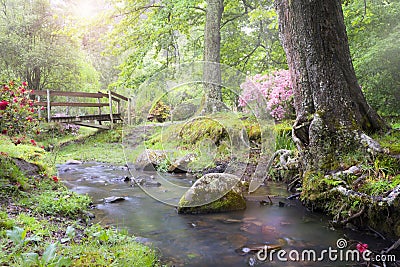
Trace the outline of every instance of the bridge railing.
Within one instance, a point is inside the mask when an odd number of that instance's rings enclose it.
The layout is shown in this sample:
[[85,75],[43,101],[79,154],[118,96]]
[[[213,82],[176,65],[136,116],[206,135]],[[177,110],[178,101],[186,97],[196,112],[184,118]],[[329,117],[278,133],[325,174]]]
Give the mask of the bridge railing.
[[[39,106],[43,106],[47,108],[47,120],[49,123],[52,119],[51,112],[52,107],[97,107],[99,116],[103,115],[102,110],[103,107],[109,107],[109,112],[108,116],[112,126],[116,116],[121,116],[121,102],[125,100],[128,104],[127,110],[128,124],[131,124],[131,116],[130,112],[131,108],[131,99],[117,93],[110,91],[106,93],[99,92],[95,93],[83,92],[71,92],[61,91],[43,90],[33,91],[32,95],[36,95],[37,100],[33,105]],[[97,103],[93,102],[73,102],[67,101],[63,102],[59,101],[52,101],[51,98],[53,96],[74,97],[78,98],[87,99],[97,99]],[[113,113],[113,104],[115,101],[117,104],[117,108],[116,106],[117,114]],[[102,101],[102,99],[107,99],[107,102]],[[39,109],[39,118],[41,115]],[[42,97],[46,97],[45,101]],[[99,120],[100,125],[102,120]]]

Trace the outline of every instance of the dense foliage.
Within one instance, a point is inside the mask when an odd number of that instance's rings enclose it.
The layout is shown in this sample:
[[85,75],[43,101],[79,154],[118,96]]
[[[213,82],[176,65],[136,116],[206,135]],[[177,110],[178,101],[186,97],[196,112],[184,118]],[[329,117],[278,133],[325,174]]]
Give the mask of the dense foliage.
[[27,81],[29,89],[40,90],[44,89],[78,91],[99,90],[99,74],[87,60],[85,54],[79,42],[80,38],[76,33],[65,31],[70,18],[53,7],[52,1],[42,0],[27,1],[21,0],[3,0],[0,6],[0,79],[19,79]]
[[400,76],[399,72],[400,60],[398,55],[400,52],[400,0],[386,1],[367,1],[357,0],[355,1],[345,1],[343,6],[346,24],[353,61],[357,76],[369,103],[383,115],[400,115]]
[[[164,0],[151,5],[146,1],[119,0],[115,1],[116,11],[114,17],[118,22],[108,39],[109,51],[123,59],[123,63],[119,66],[120,72],[119,79],[115,86],[135,89],[145,80],[150,77],[156,72],[174,64],[186,63],[203,59],[203,50],[206,1],[200,0],[170,1]],[[277,30],[276,15],[273,8],[273,1],[268,0],[258,1],[232,1],[224,1],[224,10],[221,25],[221,63],[229,65],[243,71],[249,71],[253,74],[276,68],[286,67],[283,51],[280,45]]]

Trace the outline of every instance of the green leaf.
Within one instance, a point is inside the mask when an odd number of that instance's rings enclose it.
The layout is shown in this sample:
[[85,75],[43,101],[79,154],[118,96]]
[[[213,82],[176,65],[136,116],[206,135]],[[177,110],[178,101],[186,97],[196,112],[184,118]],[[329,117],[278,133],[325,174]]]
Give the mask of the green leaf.
[[19,245],[23,243],[26,236],[26,230],[23,229],[18,227],[15,227],[14,230],[7,230],[6,233],[7,237],[11,239],[15,245]]
[[53,261],[56,255],[57,244],[55,242],[54,244],[50,244],[46,249],[43,254],[41,261],[43,263],[49,263]]
[[57,262],[55,266],[60,267],[68,267],[72,265],[72,261],[68,258],[64,257],[60,257]]
[[20,255],[24,266],[30,266],[37,265],[39,262],[39,255],[36,253],[24,253]]
[[74,227],[70,226],[68,226],[66,231],[66,235],[70,238],[71,238],[71,239],[75,237],[76,234],[75,229]]

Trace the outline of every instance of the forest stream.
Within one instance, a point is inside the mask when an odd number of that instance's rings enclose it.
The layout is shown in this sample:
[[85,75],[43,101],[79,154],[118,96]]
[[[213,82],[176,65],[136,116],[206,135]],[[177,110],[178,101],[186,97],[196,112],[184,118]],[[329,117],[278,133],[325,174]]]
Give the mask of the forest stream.
[[[290,193],[286,191],[286,184],[269,182],[247,200],[247,209],[243,211],[203,215],[179,215],[174,207],[162,203],[149,196],[139,187],[134,185],[126,178],[130,175],[126,167],[93,162],[89,162],[78,165],[58,165],[59,175],[68,187],[81,194],[88,194],[93,200],[96,207],[93,211],[95,215],[94,221],[124,229],[137,236],[137,240],[160,251],[162,262],[172,266],[346,266],[354,266],[356,262],[334,261],[316,262],[312,261],[282,262],[275,257],[272,262],[268,259],[264,262],[257,260],[256,254],[251,252],[252,248],[266,245],[280,247],[286,251],[296,250],[300,251],[313,249],[319,252],[327,248],[337,249],[337,241],[345,237],[348,241],[346,248],[355,249],[357,242],[368,244],[370,250],[386,247],[392,244],[372,235],[348,229],[340,230],[331,228],[328,217],[305,209],[298,200],[287,200]],[[177,185],[190,186],[195,179],[187,174],[177,175],[165,174],[165,179]],[[164,193],[168,190],[162,184],[154,189]],[[156,173],[144,172],[135,174],[151,176]],[[259,199],[265,199],[264,204],[260,203]]]

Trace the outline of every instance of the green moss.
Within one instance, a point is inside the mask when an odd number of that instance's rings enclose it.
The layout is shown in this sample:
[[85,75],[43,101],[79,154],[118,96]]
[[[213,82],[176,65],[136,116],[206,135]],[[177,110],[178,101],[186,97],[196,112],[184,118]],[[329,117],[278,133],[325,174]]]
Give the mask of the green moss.
[[249,140],[254,141],[258,141],[258,143],[261,139],[261,129],[259,125],[255,124],[253,125],[248,125],[246,128],[247,133],[248,137]]
[[232,211],[238,210],[242,210],[246,208],[246,203],[243,197],[239,194],[235,192],[229,191],[226,195],[219,199],[208,204],[200,206],[194,207],[184,207],[190,203],[183,198],[179,201],[178,213],[187,214],[201,214],[214,213]]

